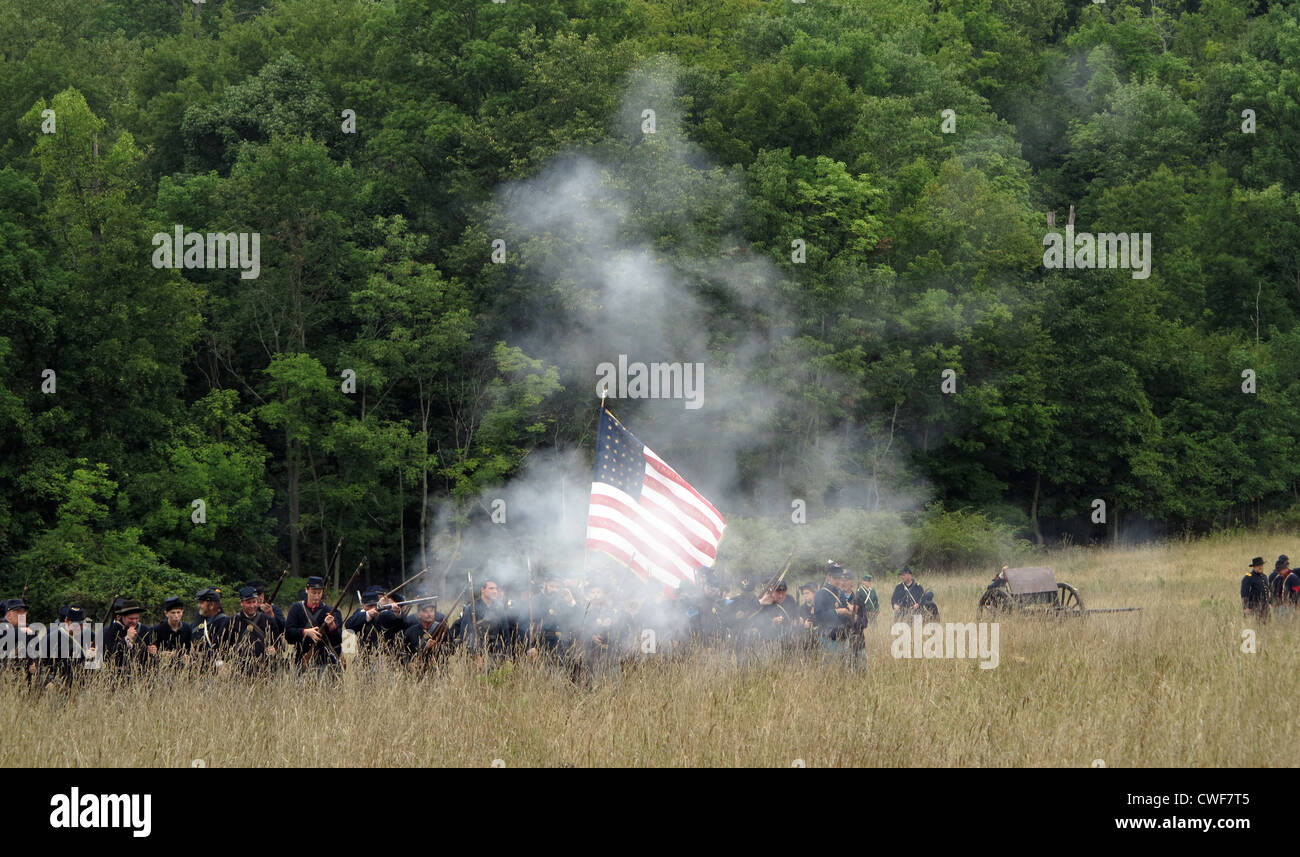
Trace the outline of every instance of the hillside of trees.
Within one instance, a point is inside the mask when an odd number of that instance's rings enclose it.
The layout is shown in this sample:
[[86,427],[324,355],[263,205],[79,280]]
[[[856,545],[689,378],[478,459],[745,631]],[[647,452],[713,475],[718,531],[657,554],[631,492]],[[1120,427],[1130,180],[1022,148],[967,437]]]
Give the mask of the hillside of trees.
[[[0,22],[0,588],[43,605],[122,592],[153,599],[185,587],[320,571],[340,539],[391,582],[429,561],[434,533],[484,513],[482,499],[541,460],[566,461],[579,488],[594,444],[598,360],[700,361],[708,374],[703,408],[631,399],[611,403],[630,428],[736,519],[789,521],[792,497],[805,499],[810,515],[902,503],[979,514],[1037,542],[1196,533],[1300,516],[1300,4],[1257,0],[505,0],[5,0]],[[1063,228],[1072,205],[1076,231],[1152,234],[1151,276],[1120,269],[1046,269],[1043,235]],[[155,267],[152,235],[193,230],[260,234],[260,275],[230,269]],[[1108,503],[1108,523],[1091,521],[1096,498]]]

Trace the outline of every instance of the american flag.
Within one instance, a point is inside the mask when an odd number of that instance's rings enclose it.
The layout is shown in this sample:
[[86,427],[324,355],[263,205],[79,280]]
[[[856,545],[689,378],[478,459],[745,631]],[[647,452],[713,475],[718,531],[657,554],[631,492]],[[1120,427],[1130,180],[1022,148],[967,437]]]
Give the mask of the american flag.
[[589,511],[586,547],[603,552],[635,571],[643,579],[653,579],[675,590],[682,581],[694,582],[696,569],[713,566],[726,523],[718,510],[665,462],[624,427],[606,408],[601,410]]

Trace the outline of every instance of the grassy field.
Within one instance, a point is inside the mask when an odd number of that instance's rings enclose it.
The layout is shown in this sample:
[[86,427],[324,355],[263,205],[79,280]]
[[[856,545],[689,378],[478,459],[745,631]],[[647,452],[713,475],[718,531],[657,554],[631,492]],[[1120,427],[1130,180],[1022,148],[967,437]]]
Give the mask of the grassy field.
[[[566,677],[530,663],[484,676],[462,661],[429,679],[351,671],[337,684],[321,684],[282,677],[256,686],[234,680],[183,681],[168,687],[148,681],[114,689],[93,686],[76,695],[31,696],[9,687],[0,693],[0,762],[7,766],[220,766],[488,766],[701,766],[1089,766],[1099,758],[1108,766],[1294,766],[1300,763],[1290,709],[1300,685],[1300,620],[1278,618],[1258,630],[1257,654],[1243,654],[1238,584],[1250,556],[1300,552],[1282,537],[1236,537],[1113,551],[1074,549],[1050,554],[1058,579],[1077,585],[1088,607],[1144,605],[1144,613],[1105,615],[1064,623],[1008,619],[1000,622],[1000,665],[981,671],[976,661],[893,659],[887,621],[869,631],[869,665],[863,673],[799,660],[743,666],[719,654],[702,654],[687,662],[651,661],[590,689],[576,688]],[[976,601],[994,570],[919,579],[936,593],[945,621],[974,621]],[[880,581],[884,602],[894,581]]]

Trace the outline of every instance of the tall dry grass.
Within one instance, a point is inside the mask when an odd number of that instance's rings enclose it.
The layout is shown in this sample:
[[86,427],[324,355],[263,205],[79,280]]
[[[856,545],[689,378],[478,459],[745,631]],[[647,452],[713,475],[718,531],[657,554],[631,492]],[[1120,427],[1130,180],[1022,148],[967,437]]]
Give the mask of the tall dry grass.
[[[208,766],[486,766],[499,759],[508,766],[788,766],[799,760],[809,766],[1086,766],[1101,758],[1107,766],[1293,766],[1299,763],[1292,710],[1300,667],[1300,620],[1277,619],[1258,631],[1258,653],[1244,654],[1237,587],[1249,556],[1300,552],[1297,546],[1273,537],[1237,537],[1123,550],[1070,550],[1049,555],[1058,579],[1076,584],[1089,607],[1143,605],[1144,613],[1097,616],[1069,623],[1005,620],[1000,623],[1000,666],[982,671],[975,661],[893,659],[887,621],[869,631],[867,670],[857,672],[803,658],[741,665],[722,653],[703,653],[684,661],[650,660],[588,688],[573,685],[565,673],[527,662],[485,676],[465,661],[454,661],[439,675],[423,679],[352,669],[338,682],[303,681],[286,675],[256,685],[234,679],[145,680],[114,688],[100,681],[75,694],[29,694],[9,686],[0,692],[0,759],[6,766],[107,765],[186,767],[199,758]],[[976,601],[993,570],[921,580],[935,591],[946,621],[974,621]],[[884,602],[893,583],[881,581]]]

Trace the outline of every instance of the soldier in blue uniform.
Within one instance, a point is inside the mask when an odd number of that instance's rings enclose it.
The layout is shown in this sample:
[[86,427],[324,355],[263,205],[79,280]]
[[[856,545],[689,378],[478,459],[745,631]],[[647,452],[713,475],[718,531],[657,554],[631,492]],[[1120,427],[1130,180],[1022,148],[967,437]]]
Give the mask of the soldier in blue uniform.
[[484,581],[477,596],[465,608],[452,628],[458,644],[479,656],[480,664],[497,665],[505,656],[508,632],[508,623],[502,591],[494,579]]
[[589,681],[594,681],[609,674],[619,666],[629,640],[630,628],[626,617],[606,596],[605,586],[598,583],[590,583],[583,592],[588,601],[579,629],[582,658],[578,673],[585,676]]
[[295,646],[297,663],[301,666],[308,666],[319,670],[341,666],[338,655],[342,642],[343,621],[339,611],[323,603],[324,582],[320,576],[312,576],[307,579],[304,599],[292,604],[286,618],[286,640]]
[[63,685],[70,688],[81,685],[88,675],[87,666],[99,664],[93,637],[89,629],[84,627],[86,617],[83,609],[76,605],[67,605],[58,610],[60,622],[48,630],[40,645],[47,668],[42,678],[47,689]]
[[270,668],[271,660],[277,652],[274,616],[260,609],[260,602],[255,587],[246,586],[239,589],[240,609],[230,619],[230,637],[232,653],[242,670],[250,674],[263,674]]
[[1281,554],[1276,562],[1274,571],[1268,576],[1268,582],[1273,602],[1279,607],[1294,608],[1300,603],[1300,575],[1291,569],[1289,557]]
[[375,653],[381,651],[397,651],[407,627],[404,613],[400,607],[388,606],[395,602],[386,596],[382,587],[371,586],[362,593],[362,604],[347,620],[344,627],[357,635],[358,653]]
[[863,628],[869,627],[870,622],[875,620],[879,613],[879,604],[878,597],[874,589],[874,579],[872,574],[864,573],[854,595],[854,600],[858,607],[859,624]]
[[23,598],[13,598],[3,602],[4,619],[0,623],[0,666],[6,674],[21,673],[29,684],[34,683],[39,673],[39,640],[37,632],[27,624],[28,608]]
[[568,655],[574,639],[574,632],[582,615],[571,589],[565,587],[558,577],[549,574],[544,580],[542,594],[536,599],[534,619],[538,626],[538,645],[542,654],[552,659],[562,659]]
[[146,635],[146,650],[151,661],[155,663],[165,663],[178,666],[188,662],[192,641],[192,627],[183,621],[184,611],[184,602],[180,597],[172,596],[165,599],[163,606],[165,618],[150,628]]
[[891,605],[895,611],[895,622],[903,621],[919,610],[924,594],[924,588],[914,581],[912,570],[908,566],[904,566],[898,573],[902,581],[897,584],[891,598]]
[[423,668],[449,651],[446,645],[449,638],[448,629],[444,627],[446,623],[446,616],[437,610],[435,602],[429,601],[421,604],[416,623],[405,629],[403,636],[404,645],[412,667],[416,669]]
[[802,627],[809,631],[813,629],[814,605],[815,597],[819,587],[810,583],[805,583],[798,587],[799,600],[796,609],[796,614]]
[[749,599],[750,605],[741,629],[743,645],[770,647],[770,651],[787,652],[794,647],[787,645],[803,635],[793,601],[788,598],[788,586],[784,580],[770,580],[762,587],[763,593],[760,597]]
[[848,635],[848,627],[853,617],[852,605],[845,587],[851,586],[851,580],[848,574],[839,563],[831,560],[828,564],[825,582],[815,595],[813,605],[813,621],[815,629],[825,644],[829,642],[832,648],[840,648]]
[[692,587],[687,583],[682,584],[680,595],[690,631],[695,643],[710,644],[725,640],[728,630],[726,622],[726,601],[723,597],[720,582],[711,568],[703,567],[696,570],[696,585]]
[[1263,557],[1255,557],[1251,562],[1251,569],[1242,579],[1240,590],[1244,614],[1247,619],[1254,618],[1261,622],[1267,622],[1269,617],[1270,599],[1271,595],[1267,578],[1263,571],[1264,561]]
[[266,583],[259,579],[249,580],[246,585],[254,589],[258,598],[258,609],[270,615],[274,622],[274,634],[278,636],[283,635],[285,626],[285,614],[279,606],[266,601]]
[[230,639],[230,617],[223,612],[221,601],[221,590],[211,587],[207,587],[196,594],[199,616],[191,631],[192,654],[203,668],[219,667],[227,656]]
[[137,667],[143,664],[146,653],[146,643],[141,632],[140,621],[144,609],[135,599],[119,599],[114,609],[114,620],[104,629],[103,654],[106,663],[110,663],[119,668]]

